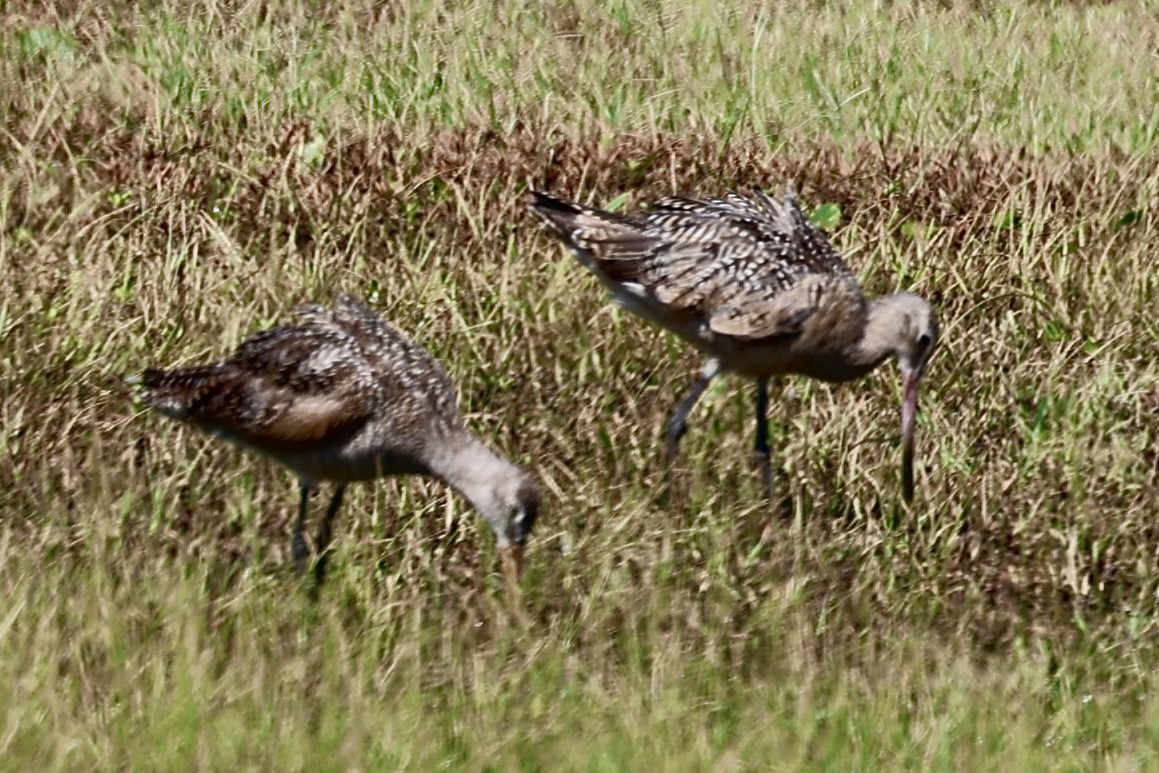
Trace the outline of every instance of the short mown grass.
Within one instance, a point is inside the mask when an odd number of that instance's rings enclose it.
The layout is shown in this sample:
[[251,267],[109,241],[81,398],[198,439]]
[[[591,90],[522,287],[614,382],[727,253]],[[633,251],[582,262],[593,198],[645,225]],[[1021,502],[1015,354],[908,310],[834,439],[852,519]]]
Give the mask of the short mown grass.
[[[178,3],[6,3],[0,29],[0,446],[0,754],[7,768],[270,769],[1145,769],[1156,764],[1159,501],[1156,238],[1159,8],[1153,3],[610,3]],[[787,379],[776,396],[772,432],[789,510],[765,502],[751,466],[752,385],[726,378],[708,394],[690,422],[672,504],[660,497],[663,422],[699,364],[690,348],[621,309],[523,210],[529,184],[600,205],[635,207],[655,195],[780,186],[790,180],[873,294],[910,288],[938,306],[944,340],[924,382],[916,500],[899,498],[896,368],[841,388]],[[357,293],[441,358],[458,384],[472,428],[537,474],[547,503],[529,552],[522,616],[510,614],[489,534],[464,502],[433,481],[391,481],[351,488],[341,519],[330,583],[312,607],[287,568],[294,490],[288,473],[141,410],[120,380],[135,369],[216,358],[302,301],[326,301],[339,291]]]

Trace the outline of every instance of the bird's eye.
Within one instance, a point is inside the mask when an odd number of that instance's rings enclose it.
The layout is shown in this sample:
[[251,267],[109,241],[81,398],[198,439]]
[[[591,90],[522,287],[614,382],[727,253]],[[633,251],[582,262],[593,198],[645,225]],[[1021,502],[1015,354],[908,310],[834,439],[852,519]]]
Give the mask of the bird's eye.
[[931,335],[924,333],[919,336],[917,341],[919,348],[924,350],[924,349],[928,348],[931,343]]

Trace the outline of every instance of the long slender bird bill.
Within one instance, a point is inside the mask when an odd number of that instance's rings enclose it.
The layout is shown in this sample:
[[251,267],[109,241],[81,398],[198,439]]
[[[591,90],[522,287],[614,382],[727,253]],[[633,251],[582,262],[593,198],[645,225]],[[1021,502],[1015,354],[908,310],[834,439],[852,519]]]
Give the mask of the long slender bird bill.
[[523,565],[523,545],[509,545],[500,549],[500,558],[503,572],[511,597],[517,597]]
[[914,490],[913,459],[914,453],[914,440],[918,399],[918,384],[921,374],[921,370],[905,370],[902,377],[903,385],[903,397],[901,411],[902,456],[902,478],[903,496],[907,502],[912,501]]

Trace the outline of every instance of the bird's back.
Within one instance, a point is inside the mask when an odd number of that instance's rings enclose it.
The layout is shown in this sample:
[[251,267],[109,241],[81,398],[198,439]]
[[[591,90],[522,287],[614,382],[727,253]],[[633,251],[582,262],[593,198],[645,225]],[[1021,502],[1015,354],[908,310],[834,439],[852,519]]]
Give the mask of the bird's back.
[[146,370],[140,379],[146,401],[160,412],[276,458],[306,474],[305,465],[315,467],[319,477],[373,477],[367,469],[339,469],[373,463],[373,457],[392,459],[397,472],[421,471],[423,450],[433,440],[462,428],[455,390],[444,369],[430,354],[385,323],[354,298],[343,297],[332,307],[309,305],[298,308],[299,323],[259,332],[244,342],[231,357],[211,365],[171,370]]
[[781,203],[759,192],[749,198],[733,192],[718,198],[666,197],[651,203],[645,212],[629,216],[611,214],[536,192],[529,206],[571,250],[628,304],[666,326],[695,340],[697,328],[708,335],[728,337],[742,342],[798,336],[828,289],[839,285],[855,304],[861,302],[860,291],[850,270],[822,231],[803,216],[790,190]]

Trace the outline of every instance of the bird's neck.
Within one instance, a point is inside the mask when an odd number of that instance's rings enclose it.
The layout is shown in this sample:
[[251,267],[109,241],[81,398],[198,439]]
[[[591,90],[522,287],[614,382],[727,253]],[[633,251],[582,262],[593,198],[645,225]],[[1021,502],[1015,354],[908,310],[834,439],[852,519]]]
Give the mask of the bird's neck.
[[851,368],[860,371],[861,376],[871,371],[896,354],[901,321],[892,302],[892,296],[875,299],[869,303],[861,336],[847,351],[847,360]]
[[429,465],[431,472],[460,493],[490,522],[496,517],[497,511],[505,506],[502,494],[522,473],[521,469],[498,454],[466,430],[462,430],[445,443],[441,444],[429,460]]

